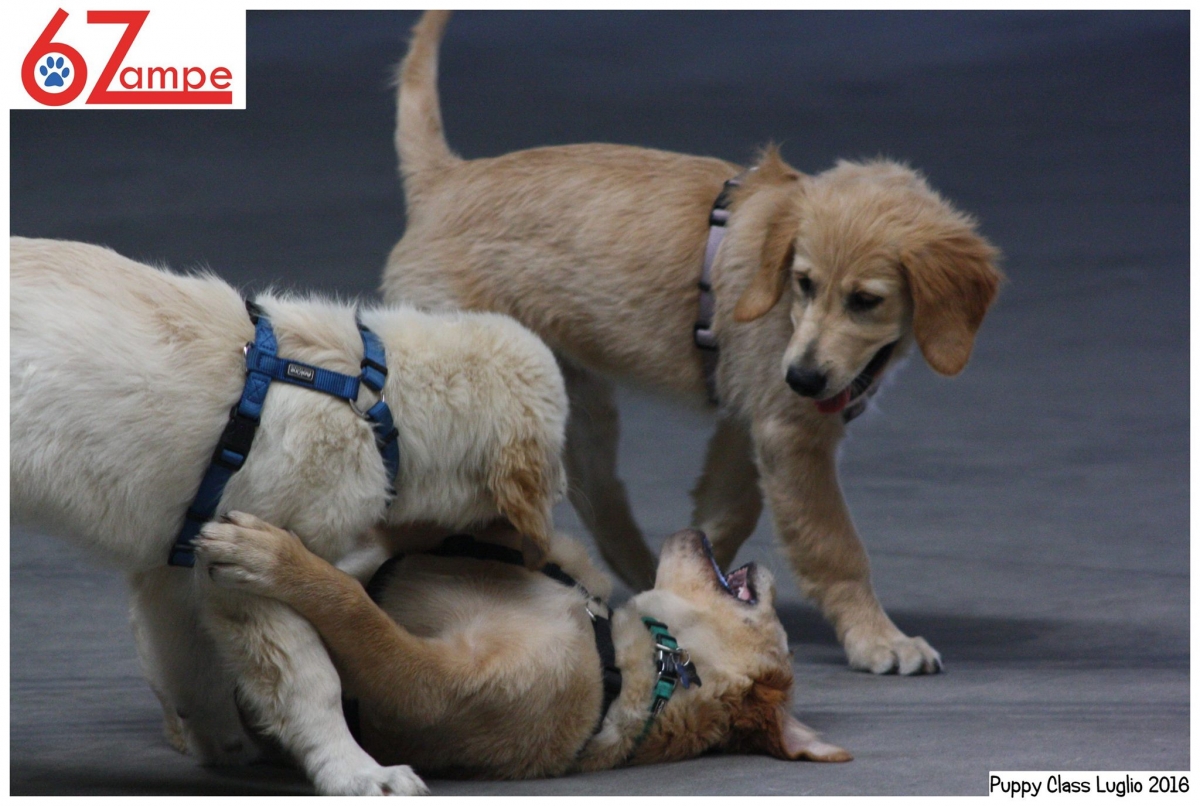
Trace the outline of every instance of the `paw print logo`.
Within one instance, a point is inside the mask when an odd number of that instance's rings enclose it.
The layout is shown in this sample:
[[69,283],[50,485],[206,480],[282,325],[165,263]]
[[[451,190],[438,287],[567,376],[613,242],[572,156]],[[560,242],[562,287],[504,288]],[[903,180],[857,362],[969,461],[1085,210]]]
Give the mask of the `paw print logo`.
[[64,87],[66,83],[64,79],[70,78],[71,68],[61,55],[56,58],[52,55],[48,55],[44,64],[40,65],[38,71],[42,77],[42,84],[47,89],[55,87]]

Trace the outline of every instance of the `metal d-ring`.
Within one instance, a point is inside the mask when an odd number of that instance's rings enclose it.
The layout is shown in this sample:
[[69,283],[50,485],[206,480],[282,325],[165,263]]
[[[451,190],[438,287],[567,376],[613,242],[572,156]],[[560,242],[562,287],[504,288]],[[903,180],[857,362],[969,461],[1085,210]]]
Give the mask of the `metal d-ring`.
[[[611,610],[605,602],[597,597],[589,595],[585,602],[585,610],[593,622],[602,619],[607,619],[611,617]],[[598,613],[593,611],[593,606],[599,608],[603,607],[606,612],[605,614]]]
[[[360,409],[356,404],[356,400],[352,400],[348,399],[347,401],[351,409],[361,418],[365,420],[370,420],[368,413]],[[383,390],[380,390],[379,394],[379,398],[376,404],[377,406],[379,402],[386,403],[386,398]]]

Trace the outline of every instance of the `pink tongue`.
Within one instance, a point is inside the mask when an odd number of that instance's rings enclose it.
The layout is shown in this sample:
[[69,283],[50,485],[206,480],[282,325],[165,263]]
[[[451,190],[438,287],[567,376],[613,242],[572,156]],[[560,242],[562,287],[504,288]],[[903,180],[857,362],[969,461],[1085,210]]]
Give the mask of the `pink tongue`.
[[831,414],[840,412],[850,402],[850,390],[848,387],[834,397],[823,401],[815,401],[816,408],[822,413]]

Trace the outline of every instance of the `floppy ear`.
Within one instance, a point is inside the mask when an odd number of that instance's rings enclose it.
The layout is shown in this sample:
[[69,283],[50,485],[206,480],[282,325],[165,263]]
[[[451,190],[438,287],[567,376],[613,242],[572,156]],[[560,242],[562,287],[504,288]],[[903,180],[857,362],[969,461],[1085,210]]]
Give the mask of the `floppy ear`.
[[930,366],[940,374],[950,376],[958,374],[968,362],[976,333],[994,299],[1003,276],[992,264],[999,252],[971,229],[964,229],[901,252],[901,261],[906,271],[913,301],[913,326],[915,339]]
[[789,693],[792,686],[792,676],[789,668],[766,670],[753,684],[731,724],[734,736],[733,747],[760,752],[785,760],[807,759],[816,761],[841,762],[852,760],[852,755],[842,748],[820,741],[816,733],[793,717],[788,707]]
[[549,551],[553,533],[552,509],[554,502],[554,480],[562,473],[558,458],[533,438],[517,438],[508,443],[500,450],[488,472],[488,484],[500,513],[505,516],[522,536],[522,548],[527,565],[532,568],[540,567]]
[[735,747],[765,754],[784,760],[808,760],[824,762],[843,762],[852,760],[853,756],[843,748],[821,741],[816,732],[799,721],[788,710],[786,703],[780,703],[758,712],[752,723],[743,716],[739,718],[737,727],[741,739],[735,743]]
[[806,759],[823,762],[844,762],[852,760],[853,756],[845,749],[820,741],[815,731],[800,722],[785,708],[779,707],[777,711],[777,724],[778,736],[774,744],[768,746],[769,751],[773,745],[775,751],[770,754],[788,760]]
[[750,322],[766,314],[779,300],[786,285],[788,268],[794,256],[794,241],[800,224],[794,196],[801,174],[785,164],[774,147],[767,147],[739,196],[744,200],[738,211],[742,226],[762,228],[762,243],[758,269],[736,304],[733,318],[738,322]]
[[780,300],[787,281],[787,270],[794,257],[794,243],[798,222],[794,217],[781,213],[769,222],[761,254],[760,265],[751,282],[739,298],[734,311],[734,320],[741,323],[753,321],[766,314]]

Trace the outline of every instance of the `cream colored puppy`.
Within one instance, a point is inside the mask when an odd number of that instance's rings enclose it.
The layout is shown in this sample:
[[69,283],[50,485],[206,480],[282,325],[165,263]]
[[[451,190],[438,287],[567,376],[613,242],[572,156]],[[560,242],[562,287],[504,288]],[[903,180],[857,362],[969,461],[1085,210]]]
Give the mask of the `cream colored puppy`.
[[1000,283],[993,246],[977,234],[974,221],[934,193],[918,173],[892,161],[844,162],[817,176],[802,175],[769,148],[752,171],[720,160],[617,145],[587,144],[535,149],[466,162],[452,153],[443,135],[437,91],[437,57],[447,13],[429,11],[417,26],[401,71],[396,139],[407,204],[407,231],[389,258],[382,282],[385,298],[437,309],[491,310],[512,315],[543,338],[561,359],[571,404],[566,456],[570,498],[611,566],[628,584],[644,589],[654,579],[654,559],[644,543],[615,470],[618,429],[611,379],[625,379],[700,406],[707,400],[704,354],[692,344],[712,208],[726,181],[741,176],[710,274],[715,303],[713,325],[720,354],[714,381],[722,407],[694,499],[693,524],[710,535],[719,563],[728,564],[754,528],[767,498],[778,538],[802,585],[836,629],[852,666],[877,672],[927,673],[940,669],[940,656],[924,639],[905,636],[886,615],[873,592],[867,555],[851,521],[838,483],[835,455],[847,419],[862,409],[884,374],[915,343],[934,371],[953,376],[966,366],[976,333]]
[[[177,275],[137,263],[104,248],[71,242],[11,238],[11,498],[13,519],[44,526],[75,539],[130,575],[133,627],[144,666],[163,707],[172,741],[210,763],[242,758],[251,748],[240,724],[234,691],[255,721],[298,759],[321,793],[420,792],[425,787],[407,767],[382,768],[354,743],[341,716],[339,679],[314,629],[290,609],[275,602],[215,588],[206,574],[167,566],[167,556],[246,376],[242,347],[255,335],[239,292],[212,275]],[[345,401],[284,383],[271,384],[249,458],[226,486],[218,513],[238,506],[302,532],[312,552],[334,562],[356,548],[375,524],[432,521],[457,529],[504,514],[544,551],[552,535],[551,508],[562,488],[561,452],[567,407],[562,381],[552,355],[538,339],[507,317],[474,314],[432,315],[401,307],[363,310],[362,319],[385,343],[389,371],[385,392],[399,428],[400,459],[395,498],[388,506],[388,479],[370,427]],[[274,325],[282,356],[356,376],[364,352],[352,307],[321,299],[267,295],[258,299]],[[365,389],[359,407],[375,401]]]
[[[473,558],[409,555],[372,579],[378,605],[357,581],[310,553],[295,535],[247,515],[233,513],[229,522],[208,524],[197,551],[219,585],[277,599],[307,618],[321,634],[351,694],[359,699],[363,746],[384,764],[409,763],[424,773],[477,778],[530,778],[686,759],[714,749],[770,754],[783,759],[850,760],[849,752],[821,741],[791,714],[792,666],[785,633],[774,610],[774,582],[769,572],[750,564],[727,575],[720,573],[702,533],[686,529],[665,541],[654,589],[640,594],[611,614],[612,641],[622,681],[620,693],[603,713],[601,666],[588,612],[608,613],[587,596],[605,597],[612,586],[578,543],[558,535],[549,558],[584,589],[517,566]],[[692,666],[689,686],[676,685],[655,718],[650,716],[658,685],[655,640],[642,618],[663,622]],[[515,536],[488,535],[488,543]]]

